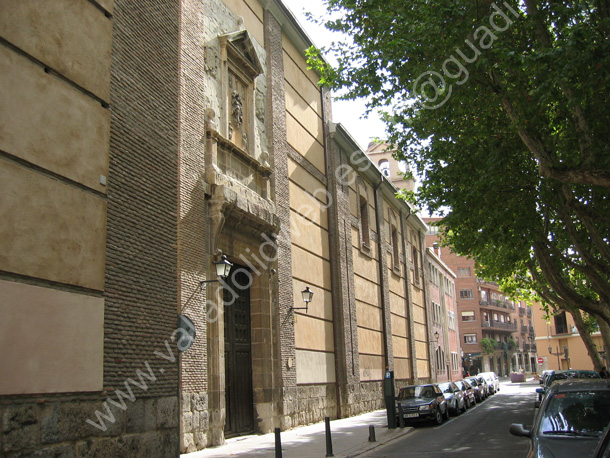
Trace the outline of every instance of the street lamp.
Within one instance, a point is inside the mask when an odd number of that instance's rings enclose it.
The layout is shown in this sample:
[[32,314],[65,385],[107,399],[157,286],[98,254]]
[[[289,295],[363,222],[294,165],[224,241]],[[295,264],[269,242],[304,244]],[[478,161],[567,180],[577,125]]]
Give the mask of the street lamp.
[[307,306],[303,307],[290,307],[291,310],[299,310],[304,309],[308,314],[308,305],[312,300],[312,299],[314,292],[308,287],[310,286],[306,286],[305,290],[301,292],[303,300]]
[[227,260],[225,255],[222,255],[219,261],[213,262],[216,269],[217,279],[206,280],[200,281],[200,286],[202,289],[204,285],[208,283],[221,281],[220,279],[224,280],[228,276],[233,265],[230,261]]
[[561,366],[559,356],[564,352],[558,352],[560,351],[554,352],[553,353],[552,348],[550,345],[548,348],[549,354],[553,356],[557,356],[558,366],[558,370],[561,370]]

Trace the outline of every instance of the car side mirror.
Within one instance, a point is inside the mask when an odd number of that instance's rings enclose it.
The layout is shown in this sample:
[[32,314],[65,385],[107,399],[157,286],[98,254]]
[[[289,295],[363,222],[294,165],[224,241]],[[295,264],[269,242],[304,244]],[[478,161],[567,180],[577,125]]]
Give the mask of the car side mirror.
[[527,429],[526,429],[525,425],[513,423],[510,427],[509,430],[510,434],[519,437],[526,437],[530,438],[531,436],[531,430]]
[[538,388],[534,391],[536,391],[536,393],[540,394],[544,394],[545,390],[542,388]]

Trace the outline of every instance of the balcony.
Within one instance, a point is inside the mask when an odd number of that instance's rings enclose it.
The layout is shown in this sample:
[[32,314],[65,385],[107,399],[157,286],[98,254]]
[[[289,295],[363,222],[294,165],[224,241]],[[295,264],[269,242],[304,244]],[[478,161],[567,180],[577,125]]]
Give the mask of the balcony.
[[482,321],[481,326],[487,328],[487,327],[495,329],[513,331],[517,329],[517,324],[515,323],[505,322],[503,323],[499,321],[491,320],[493,321]]
[[519,310],[519,316],[521,317],[525,316],[526,313],[524,308],[520,307]]
[[521,328],[521,333],[523,334],[527,334],[528,332],[528,326],[524,325],[522,325]]
[[496,300],[480,300],[478,305],[485,307],[494,307],[513,310],[516,309],[514,305],[508,302]]
[[536,344],[524,344],[523,346],[523,350],[526,352],[536,352],[537,350]]
[[561,325],[559,326],[551,326],[550,329],[551,335],[555,336],[556,335],[560,335],[571,334],[571,331],[568,325]]

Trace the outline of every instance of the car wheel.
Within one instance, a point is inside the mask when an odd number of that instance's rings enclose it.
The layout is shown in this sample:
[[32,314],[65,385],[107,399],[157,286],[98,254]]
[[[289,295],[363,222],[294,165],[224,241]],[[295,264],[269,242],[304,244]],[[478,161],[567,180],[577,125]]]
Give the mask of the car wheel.
[[435,412],[434,424],[438,425],[442,424],[443,420],[443,417],[439,407]]
[[450,411],[448,407],[446,407],[444,417],[445,420],[449,420],[450,418]]

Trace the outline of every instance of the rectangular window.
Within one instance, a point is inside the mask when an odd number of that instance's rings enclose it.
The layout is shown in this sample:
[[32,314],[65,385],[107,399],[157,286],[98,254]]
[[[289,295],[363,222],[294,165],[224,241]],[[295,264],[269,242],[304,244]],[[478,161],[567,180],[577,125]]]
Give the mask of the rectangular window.
[[462,312],[461,313],[463,323],[465,321],[475,321],[475,312],[473,311],[464,311]]
[[472,289],[462,289],[464,290],[460,290],[460,299],[471,299],[473,298],[473,294]]
[[473,344],[477,343],[477,335],[475,334],[465,334],[464,337],[464,343],[469,344]]
[[470,267],[458,267],[458,273],[457,271],[458,276],[463,277],[469,277],[471,276],[470,271]]

